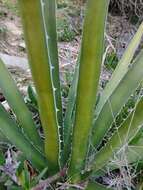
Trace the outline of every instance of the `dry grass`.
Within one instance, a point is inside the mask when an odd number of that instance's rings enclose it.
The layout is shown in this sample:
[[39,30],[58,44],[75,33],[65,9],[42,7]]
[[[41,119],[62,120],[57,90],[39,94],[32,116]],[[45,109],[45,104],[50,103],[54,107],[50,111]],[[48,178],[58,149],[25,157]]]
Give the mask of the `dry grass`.
[[143,18],[143,13],[142,15],[143,7],[143,0],[111,0],[111,6],[110,6],[113,12],[115,11],[115,12],[119,11],[123,14],[129,16],[132,14],[133,15],[135,15],[141,19]]

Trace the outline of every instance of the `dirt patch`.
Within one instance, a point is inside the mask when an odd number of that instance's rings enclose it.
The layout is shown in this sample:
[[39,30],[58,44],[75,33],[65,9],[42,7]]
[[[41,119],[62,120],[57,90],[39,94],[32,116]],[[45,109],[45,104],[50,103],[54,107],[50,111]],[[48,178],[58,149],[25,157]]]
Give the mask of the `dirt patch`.
[[[23,57],[27,57],[23,35],[21,22],[20,17],[11,10],[0,1],[0,48],[0,52],[6,54],[14,56]],[[79,47],[80,41],[80,37],[76,37],[73,41],[69,42],[59,42],[58,45],[59,49],[59,53],[60,69],[63,74],[61,79],[64,81],[66,77],[64,73],[68,73],[73,72],[75,63],[76,63]],[[17,1],[13,1],[14,3]]]
[[143,18],[143,13],[142,15],[143,9],[143,1],[141,0],[111,0],[110,3],[110,7],[109,7],[111,12],[114,14],[122,15],[126,16],[129,20],[133,19],[138,20],[142,20]]
[[[22,45],[24,42],[23,36],[22,29],[19,16],[18,16],[15,14],[10,10],[6,7],[4,6],[2,2],[0,2],[0,51],[7,54],[11,55],[20,56],[26,56],[25,50],[23,46],[22,48]],[[13,2],[15,2],[14,0]]]
[[137,30],[137,26],[132,24],[129,22],[128,21],[126,17],[122,16],[112,16],[110,13],[108,17],[107,28],[106,37],[107,43],[111,48],[113,50],[117,53],[118,58],[120,59],[128,45],[130,41],[134,35]]

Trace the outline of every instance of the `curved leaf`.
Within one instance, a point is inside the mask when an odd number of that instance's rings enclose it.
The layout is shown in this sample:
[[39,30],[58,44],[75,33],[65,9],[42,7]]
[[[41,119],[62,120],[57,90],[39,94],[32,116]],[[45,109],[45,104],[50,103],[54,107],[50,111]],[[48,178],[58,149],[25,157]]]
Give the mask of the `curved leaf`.
[[[77,91],[76,110],[75,122],[73,136],[72,156],[71,161],[71,166],[69,172],[70,175],[72,176],[80,170],[82,166],[87,150],[87,145],[88,135],[92,125],[93,116],[93,112],[96,100],[96,95],[97,95],[102,59],[104,43],[104,31],[106,18],[108,10],[108,6],[109,0],[88,0],[86,14],[83,31],[82,42],[79,61],[80,63],[79,78]],[[94,14],[94,19],[93,17]],[[78,179],[78,174],[77,177]]]
[[0,132],[0,143],[9,143],[8,139],[4,136],[2,132]]
[[77,88],[79,73],[79,63],[77,63],[74,74],[72,83],[69,91],[68,98],[68,102],[65,115],[64,122],[64,150],[63,163],[65,164],[69,164],[66,162],[70,161],[70,156],[72,148],[72,141],[73,129],[75,117],[75,106],[76,98]]
[[131,41],[128,46],[124,53],[115,70],[109,82],[106,86],[100,98],[100,100],[96,108],[96,113],[97,117],[98,115],[102,109],[104,105],[108,100],[110,96],[111,96],[113,92],[117,87],[119,84],[121,80],[125,75],[128,70],[128,67],[130,64],[139,45],[141,41],[143,34],[143,23],[142,23]]
[[36,127],[32,118],[32,115],[28,109],[15,83],[7,69],[1,59],[0,60],[0,87],[3,93],[11,108],[14,112],[20,125],[22,128],[25,134],[34,145],[38,147],[38,149],[42,151],[43,153],[43,143],[36,129]]
[[[47,158],[51,163],[49,166],[52,173],[58,170],[59,146],[58,128],[59,122],[58,118],[60,114],[57,113],[62,109],[58,107],[60,104],[60,99],[58,104],[56,100],[57,96],[55,94],[59,87],[55,86],[55,82],[53,76],[53,74],[56,79],[55,73],[58,73],[58,71],[52,71],[58,68],[57,64],[57,57],[57,52],[55,40],[52,47],[51,43],[51,39],[55,39],[55,8],[55,0],[50,0],[46,1],[42,0],[29,0],[27,1],[23,0],[19,0],[19,3],[21,11],[23,24],[24,28],[25,38],[27,46],[29,60],[33,78],[38,98],[38,104],[40,112],[40,115],[45,136],[45,151]],[[51,31],[47,31],[45,17],[45,9],[49,12],[48,19],[48,25],[51,25],[49,29]],[[54,30],[54,33],[50,32]]]
[[105,186],[100,184],[96,182],[89,182],[89,183],[86,189],[89,190],[113,190],[111,188],[105,187]]
[[[57,41],[56,22],[56,2],[55,0],[51,0],[47,1],[48,0],[43,0],[43,4],[45,4],[43,8],[43,15],[45,30],[46,35],[47,47],[49,58],[49,62],[51,73],[51,79],[53,88],[54,104],[55,102],[56,117],[59,133],[60,151],[64,150],[63,149],[63,116],[62,111],[61,92],[60,84],[59,71],[58,50],[57,45]],[[60,158],[60,162],[62,161]]]
[[120,111],[122,107],[126,102],[131,95],[136,89],[139,85],[143,79],[143,51],[141,51],[135,60],[128,68],[128,70],[125,75],[120,82],[108,100],[103,107],[103,108],[98,117],[94,122],[92,139],[91,141],[95,149],[97,147],[103,138],[106,133],[109,129],[111,125],[114,121],[117,115]]
[[95,172],[104,167],[112,158],[114,154],[122,148],[122,147],[127,145],[132,138],[136,135],[143,123],[143,100],[141,100],[137,105],[134,111],[122,125],[115,133],[107,143],[95,156],[94,163],[92,167],[91,165],[92,170]]
[[10,117],[9,115],[1,105],[0,106],[0,131],[5,135],[7,139],[11,142],[24,153],[25,157],[33,164],[36,169],[40,170],[44,169],[47,165],[47,161],[45,157],[36,149],[34,145],[31,144],[25,135],[16,124]]

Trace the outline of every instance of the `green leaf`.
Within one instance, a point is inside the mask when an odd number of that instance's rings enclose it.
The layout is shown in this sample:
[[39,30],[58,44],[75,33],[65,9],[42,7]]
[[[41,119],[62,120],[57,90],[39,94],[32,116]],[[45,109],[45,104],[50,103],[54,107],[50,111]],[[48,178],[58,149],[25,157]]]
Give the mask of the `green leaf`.
[[89,190],[113,190],[111,188],[105,187],[105,186],[100,184],[96,182],[89,182],[89,183],[86,189]]
[[[127,162],[120,162],[120,167],[123,166],[127,167],[125,166],[128,164],[134,164],[138,165],[141,161],[142,164],[143,156],[143,138],[142,138],[136,143],[130,144],[132,141],[132,139],[128,146],[125,146],[125,151],[121,149],[121,151],[117,151],[117,155],[116,152],[116,150],[114,153],[116,157],[117,159],[117,157],[122,158],[122,154],[124,154],[126,161]],[[117,162],[110,163],[110,162],[106,164],[105,167],[104,167],[100,170],[94,172],[94,170],[92,176],[92,177],[97,178],[98,178],[105,175],[107,172],[107,167],[109,172],[110,171],[120,168],[119,167],[119,165],[115,163]],[[111,158],[109,159],[114,161],[114,157]],[[137,136],[140,131],[139,129],[137,134]],[[118,148],[120,149],[119,146]]]
[[25,156],[33,165],[37,170],[41,170],[45,168],[47,165],[47,161],[43,155],[36,149],[34,145],[31,144],[25,135],[20,128],[18,128],[17,124],[11,119],[9,115],[1,105],[0,106],[0,131],[5,135],[7,139],[15,145],[18,149],[22,151]]
[[[128,161],[130,163],[139,163],[141,161],[142,163],[143,157],[143,138],[141,135],[140,140],[139,138],[137,142],[136,142],[132,140],[131,141],[128,147],[126,152]],[[141,131],[140,129],[135,137],[135,139],[137,135],[138,137],[138,133],[142,132]]]
[[8,139],[6,138],[2,132],[0,132],[0,143],[9,143]]
[[10,188],[12,189],[10,190],[22,190],[24,189],[20,189],[22,188],[17,186],[12,185]]
[[20,182],[22,187],[26,190],[30,190],[30,174],[26,165],[25,163],[24,165],[24,170],[22,171],[21,178],[21,182]]
[[95,121],[94,120],[94,125],[92,139],[91,141],[95,149],[97,147],[105,135],[107,131],[110,127],[113,122],[114,122],[117,115],[120,111],[122,107],[126,102],[131,95],[137,88],[143,79],[143,69],[142,71],[143,65],[143,51],[141,51],[134,61],[128,68],[128,70],[125,75],[120,82],[108,100],[105,104],[102,110]]
[[48,171],[48,167],[47,167],[43,169],[41,173],[40,171],[40,174],[38,176],[34,177],[34,178],[31,184],[32,187],[36,186],[38,184],[41,179],[42,181],[42,178],[46,175]]
[[[59,145],[59,129],[61,126],[58,122],[62,120],[61,115],[61,109],[60,104],[61,106],[59,90],[60,89],[58,80],[58,66],[57,53],[55,27],[55,0],[43,1],[45,0],[29,0],[27,1],[23,0],[19,0],[19,3],[22,16],[23,25],[24,27],[25,39],[27,47],[29,60],[33,78],[38,98],[38,104],[40,112],[40,115],[45,136],[45,150],[46,156],[50,164],[49,165],[51,173],[52,173],[58,170]],[[54,40],[53,44],[50,43]],[[57,82],[56,86],[53,85]],[[49,28],[47,31],[47,26]]]
[[[100,100],[96,108],[95,112],[95,116],[96,118],[93,127],[93,134],[95,129],[98,135],[100,128],[102,127],[100,126],[97,125],[101,125],[101,119],[100,113],[102,116],[103,112],[108,111],[106,110],[107,104],[109,108],[110,107],[109,102],[111,102],[112,96],[112,94],[115,94],[117,89],[121,82],[123,80],[129,69],[129,65],[130,65],[136,50],[140,43],[141,39],[143,35],[143,23],[142,23],[130,43],[128,47],[123,55],[116,68],[109,82],[106,86],[100,98]],[[110,122],[109,127],[106,122],[105,124],[107,129],[107,127],[109,128],[114,119],[112,115],[112,120],[110,117]],[[99,140],[96,141],[98,142],[94,142],[94,148],[96,148],[98,146]],[[120,109],[119,107],[119,110],[116,111],[116,114],[113,109],[114,116],[114,118],[117,114]],[[100,135],[98,139],[101,139]],[[103,129],[104,127],[102,125]],[[104,135],[105,134],[101,135],[104,136]],[[109,116],[108,114],[106,115]],[[103,131],[102,133],[104,133]],[[107,113],[109,112],[106,112]]]
[[77,62],[77,64],[75,68],[74,74],[71,86],[69,91],[68,98],[68,102],[65,115],[64,122],[64,151],[63,162],[64,164],[68,164],[69,163],[66,163],[70,161],[70,157],[72,146],[72,142],[73,128],[75,116],[75,107],[76,98],[77,88],[79,73],[79,62]]
[[[104,186],[96,182],[89,182],[86,188],[84,189],[87,190],[113,190],[111,188],[107,188]],[[69,188],[68,190],[75,190],[78,188],[71,187],[73,188]]]
[[[136,135],[143,123],[143,100],[140,100],[137,104],[134,111],[132,112],[128,118],[114,134],[104,147],[95,155],[93,166],[89,167],[91,169],[95,172],[102,168],[112,159],[114,154],[118,151],[124,146],[128,145],[128,144],[135,135]],[[129,158],[130,160],[131,163],[131,158]]]
[[[83,31],[82,42],[80,54],[80,62],[79,79],[77,91],[76,109],[75,126],[74,124],[73,141],[72,153],[71,166],[69,172],[69,176],[74,176],[75,173],[81,169],[87,150],[87,145],[88,135],[92,125],[93,115],[93,111],[95,106],[98,87],[101,67],[102,62],[102,58],[104,46],[104,31],[107,13],[108,11],[108,6],[109,0],[89,0],[87,4],[87,8]],[[94,14],[94,19],[92,18]],[[78,174],[77,177],[78,179]]]
[[29,139],[37,148],[43,152],[42,141],[37,131],[36,132],[36,127],[33,120],[32,119],[32,115],[28,109],[15,83],[7,69],[4,64],[2,60],[0,58],[0,87],[3,93],[11,108],[15,114],[19,123],[25,134]]
[[142,190],[143,188],[143,182],[142,182],[138,185],[137,190]]
[[38,105],[36,92],[35,94],[34,90],[30,84],[28,87],[28,96],[30,100],[32,103],[32,105],[33,103],[35,107],[36,106],[37,108]]
[[133,146],[133,145],[128,146],[127,153],[126,152],[127,156],[128,163],[137,163],[142,162],[143,158],[143,141],[142,144],[140,146],[138,145]]
[[143,23],[142,23],[131,41],[128,46],[124,53],[115,70],[109,82],[106,86],[103,92],[99,102],[96,108],[96,115],[98,115],[101,111],[103,108],[103,107],[119,84],[121,80],[125,76],[127,71],[128,71],[128,67],[130,64],[139,45],[141,41],[143,34]]
[[5,162],[5,158],[3,153],[0,149],[0,165],[3,165]]
[[[55,0],[51,0],[47,1],[48,0],[43,0],[43,2],[45,5],[43,9],[43,14],[45,26],[46,33],[46,37],[48,37],[47,42],[47,48],[49,56],[49,64],[51,68],[51,77],[53,89],[53,94],[55,102],[55,107],[56,111],[58,109],[56,112],[56,117],[58,125],[59,133],[60,147],[60,151],[62,151],[63,147],[63,119],[62,110],[61,91],[59,73],[59,67],[58,54],[57,41],[56,22],[56,2]],[[61,159],[60,160],[61,162]]]

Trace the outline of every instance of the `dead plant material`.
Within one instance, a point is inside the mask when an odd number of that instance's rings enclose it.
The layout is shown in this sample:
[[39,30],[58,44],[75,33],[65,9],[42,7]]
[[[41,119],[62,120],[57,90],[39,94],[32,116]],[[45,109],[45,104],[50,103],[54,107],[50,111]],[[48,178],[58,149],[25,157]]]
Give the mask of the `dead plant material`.
[[143,19],[143,13],[142,15],[143,9],[143,0],[111,0],[110,5],[110,11],[116,14],[122,13],[120,14],[125,15],[127,15],[129,18],[132,14],[132,16],[137,16],[140,20]]

